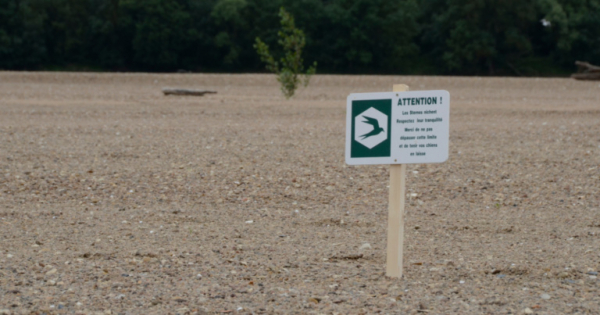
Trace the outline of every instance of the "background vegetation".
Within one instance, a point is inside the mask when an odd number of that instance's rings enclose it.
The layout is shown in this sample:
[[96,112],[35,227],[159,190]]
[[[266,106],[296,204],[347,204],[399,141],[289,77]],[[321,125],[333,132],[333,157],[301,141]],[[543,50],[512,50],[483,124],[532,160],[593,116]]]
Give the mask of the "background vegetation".
[[578,59],[600,64],[600,0],[344,0],[34,0],[0,0],[0,69],[31,70],[164,71],[182,70],[209,72],[265,72],[253,45],[258,36],[271,47],[277,48],[277,32],[280,26],[278,12],[282,6],[295,17],[297,27],[305,31],[306,37],[305,60],[318,61],[320,73],[504,75],[563,75],[574,70],[573,62]]

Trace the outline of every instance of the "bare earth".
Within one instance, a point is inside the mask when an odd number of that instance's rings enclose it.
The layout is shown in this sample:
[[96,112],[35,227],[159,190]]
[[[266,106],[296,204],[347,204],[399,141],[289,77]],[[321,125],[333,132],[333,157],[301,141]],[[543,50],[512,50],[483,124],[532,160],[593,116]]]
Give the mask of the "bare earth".
[[[0,314],[378,314],[600,314],[600,93],[600,83],[558,79],[367,76],[318,76],[290,102],[283,98],[273,75],[248,75],[29,73],[0,72]],[[445,164],[408,165],[404,279],[386,278],[385,261],[389,166],[348,166],[344,164],[345,100],[348,93],[390,91],[395,83],[406,83],[414,90],[446,89],[451,93],[450,158]],[[200,97],[162,96],[162,86],[217,90],[219,94]]]

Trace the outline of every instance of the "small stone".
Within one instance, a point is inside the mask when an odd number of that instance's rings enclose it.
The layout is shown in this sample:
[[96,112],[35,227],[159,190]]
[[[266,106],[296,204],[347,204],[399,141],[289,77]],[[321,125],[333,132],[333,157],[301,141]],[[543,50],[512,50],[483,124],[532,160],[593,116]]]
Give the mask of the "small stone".
[[0,315],[8,315],[10,314],[10,310],[8,309],[0,309]]
[[359,250],[363,250],[370,249],[372,248],[370,244],[369,243],[366,243],[362,244],[359,248]]
[[47,272],[46,271],[46,275],[52,275],[57,273],[57,269],[53,269]]
[[7,254],[7,258],[12,258],[15,257],[11,254]]
[[589,275],[596,276],[598,275],[598,272],[592,271],[586,273]]
[[549,294],[544,293],[544,295],[543,293],[540,297],[545,300],[549,300],[551,298]]
[[251,220],[249,220],[244,223],[248,224],[251,224],[255,221]]
[[530,308],[526,308],[521,312],[524,314],[533,314],[533,310],[530,309]]

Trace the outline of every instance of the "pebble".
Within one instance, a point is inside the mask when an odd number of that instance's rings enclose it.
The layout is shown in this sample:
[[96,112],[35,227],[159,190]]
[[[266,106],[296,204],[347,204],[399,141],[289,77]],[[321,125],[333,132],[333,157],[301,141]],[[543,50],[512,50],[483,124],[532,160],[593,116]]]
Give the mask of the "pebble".
[[46,275],[52,275],[57,273],[57,269],[53,269],[47,272],[46,271]]
[[540,297],[545,300],[549,300],[551,298],[550,295],[549,295],[545,293],[540,296]]
[[598,275],[598,272],[592,271],[586,273],[589,275],[596,276]]
[[533,311],[529,308],[525,308],[523,311],[524,314],[533,314]]
[[251,220],[249,220],[244,223],[248,224],[251,224],[255,221]]
[[10,258],[14,257],[12,254],[7,254],[7,258]]
[[366,243],[362,244],[359,248],[359,250],[363,250],[370,249],[372,248],[370,244],[369,243]]

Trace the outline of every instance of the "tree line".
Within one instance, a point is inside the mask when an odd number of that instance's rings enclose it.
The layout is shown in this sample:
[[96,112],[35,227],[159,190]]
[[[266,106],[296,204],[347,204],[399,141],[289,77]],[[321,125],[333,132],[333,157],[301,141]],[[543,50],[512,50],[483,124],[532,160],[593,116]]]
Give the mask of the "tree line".
[[563,75],[574,70],[573,62],[579,59],[600,65],[600,0],[296,0],[0,0],[0,70],[65,70],[128,71],[259,72],[265,69],[252,45],[258,37],[275,49],[280,25],[278,13],[281,6],[294,16],[298,28],[306,33],[305,60],[318,62],[320,73],[382,74],[522,75]]

